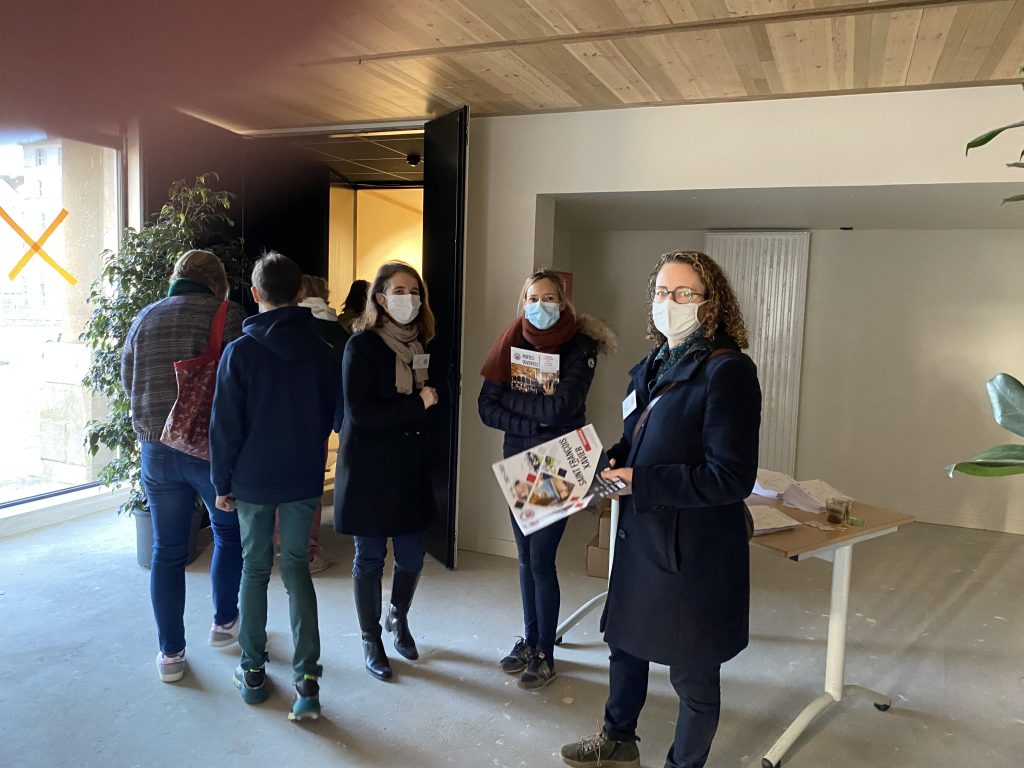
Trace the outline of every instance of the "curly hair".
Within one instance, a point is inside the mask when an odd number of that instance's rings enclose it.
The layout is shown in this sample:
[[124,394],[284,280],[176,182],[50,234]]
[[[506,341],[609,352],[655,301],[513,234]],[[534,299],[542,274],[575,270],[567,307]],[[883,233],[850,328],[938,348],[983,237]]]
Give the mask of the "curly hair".
[[726,277],[718,264],[707,255],[698,251],[674,251],[663,254],[649,276],[647,294],[647,338],[655,341],[658,346],[666,342],[666,337],[657,330],[653,321],[653,297],[657,276],[666,263],[682,263],[690,265],[698,274],[706,289],[705,303],[706,313],[702,328],[706,338],[714,339],[720,327],[742,349],[749,347],[748,334],[739,305]]

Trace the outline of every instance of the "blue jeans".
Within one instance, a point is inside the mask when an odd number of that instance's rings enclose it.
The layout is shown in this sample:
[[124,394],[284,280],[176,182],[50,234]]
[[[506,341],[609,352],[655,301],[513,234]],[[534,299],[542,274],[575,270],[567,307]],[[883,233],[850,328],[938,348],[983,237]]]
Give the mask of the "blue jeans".
[[556,552],[567,523],[567,517],[529,535],[524,535],[510,514],[518,551],[519,577],[524,619],[524,637],[529,646],[542,650],[553,664],[553,651],[560,604],[560,590],[556,569]]
[[320,500],[316,497],[282,504],[258,504],[235,500],[244,553],[240,599],[240,624],[239,641],[242,667],[246,669],[263,667],[267,660],[267,590],[274,560],[273,541],[276,511],[279,518],[281,548],[280,555],[280,573],[288,595],[291,628],[294,647],[292,668],[294,682],[300,682],[306,674],[318,678],[322,676],[322,667],[319,663],[320,641],[316,595],[309,569],[308,550],[310,526]]
[[238,598],[242,564],[242,553],[237,516],[215,508],[216,494],[210,478],[210,463],[188,455],[157,442],[142,442],[141,447],[142,480],[151,514],[153,533],[153,549],[150,582],[151,597],[161,652],[173,655],[184,650],[185,565],[188,557],[192,515],[197,495],[202,498],[209,512],[214,539],[214,547],[211,565],[212,596],[215,623],[224,625],[233,622],[238,617]]
[[[670,680],[679,698],[679,712],[676,725],[674,741],[667,754],[665,768],[701,768],[705,765],[718,724],[720,711],[720,665],[707,668],[670,667]],[[645,702],[648,688],[649,662],[615,648],[610,648],[610,691],[605,710],[604,728],[609,738],[620,741],[632,739],[635,735],[638,719]]]
[[[355,553],[352,574],[354,578],[382,578],[387,550],[387,537],[355,536]],[[425,551],[424,541],[422,532],[391,537],[396,568],[416,574],[422,570]]]

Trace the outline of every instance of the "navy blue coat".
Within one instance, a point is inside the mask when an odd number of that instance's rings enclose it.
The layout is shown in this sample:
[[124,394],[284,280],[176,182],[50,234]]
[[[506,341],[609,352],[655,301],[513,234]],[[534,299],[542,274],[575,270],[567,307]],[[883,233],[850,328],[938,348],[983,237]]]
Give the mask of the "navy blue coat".
[[[584,332],[579,332],[559,348],[559,382],[554,395],[536,394],[513,391],[510,382],[499,383],[485,379],[478,400],[478,411],[483,424],[505,432],[503,454],[506,458],[562,435],[586,424],[586,401],[595,373],[599,342]],[[533,349],[524,339],[523,348]]]
[[317,337],[309,311],[292,305],[263,312],[243,321],[243,335],[226,347],[219,363],[210,425],[211,476],[218,495],[233,494],[239,501],[262,504],[274,504],[321,497],[324,483],[324,444],[331,432],[338,387],[338,369],[329,346]]
[[335,529],[344,534],[373,537],[402,535],[424,531],[433,519],[436,508],[426,461],[423,431],[426,424],[426,410],[419,394],[398,394],[395,382],[396,356],[376,332],[365,330],[352,336],[345,346],[342,368],[344,416],[340,435],[335,484]]
[[[624,438],[608,451],[619,467],[633,467],[632,494],[622,498],[618,540],[601,627],[607,644],[637,657],[662,664],[695,668],[717,665],[738,654],[748,644],[749,580],[749,551],[743,500],[750,494],[756,477],[761,396],[754,363],[728,340],[698,343],[651,389],[655,352],[632,369],[628,392],[637,392],[637,406],[624,422]],[[649,401],[664,392],[633,443],[633,430]],[[711,356],[714,348],[729,347],[730,352]]]

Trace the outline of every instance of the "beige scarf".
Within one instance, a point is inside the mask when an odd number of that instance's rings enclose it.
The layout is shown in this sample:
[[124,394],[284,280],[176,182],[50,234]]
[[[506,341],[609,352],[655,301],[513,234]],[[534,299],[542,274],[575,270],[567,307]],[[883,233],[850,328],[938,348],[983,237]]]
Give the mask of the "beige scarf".
[[402,326],[385,317],[382,325],[371,329],[383,339],[388,348],[396,354],[396,389],[399,394],[412,394],[414,385],[417,390],[423,389],[427,379],[428,369],[413,370],[412,366],[414,355],[424,353],[423,345],[418,341],[419,329],[416,325]]

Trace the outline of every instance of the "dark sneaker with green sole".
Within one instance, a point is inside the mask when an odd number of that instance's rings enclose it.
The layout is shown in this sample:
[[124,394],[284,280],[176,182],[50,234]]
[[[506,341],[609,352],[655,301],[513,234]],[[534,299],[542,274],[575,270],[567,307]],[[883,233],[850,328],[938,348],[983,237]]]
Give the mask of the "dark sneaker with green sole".
[[560,753],[563,763],[576,768],[640,768],[639,751],[635,740],[617,741],[609,739],[603,730],[594,735],[562,747]]
[[244,702],[251,705],[262,703],[270,696],[264,667],[244,669],[240,666],[234,671],[233,682],[240,692]]
[[526,668],[535,651],[526,642],[524,638],[520,637],[509,654],[500,660],[500,666],[503,671],[510,674],[517,674],[523,672]]
[[525,671],[522,675],[518,684],[522,689],[533,690],[544,687],[556,677],[553,660],[549,659],[543,651],[537,651],[531,658]]
[[319,698],[319,686],[316,676],[305,675],[303,680],[295,684],[296,696],[287,719],[294,721],[319,720],[321,709]]

